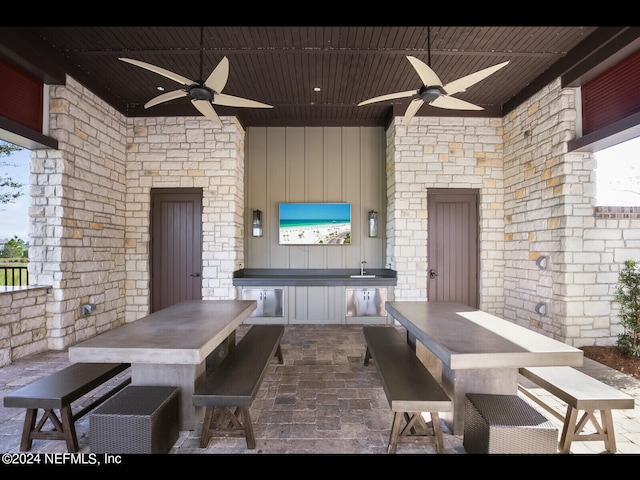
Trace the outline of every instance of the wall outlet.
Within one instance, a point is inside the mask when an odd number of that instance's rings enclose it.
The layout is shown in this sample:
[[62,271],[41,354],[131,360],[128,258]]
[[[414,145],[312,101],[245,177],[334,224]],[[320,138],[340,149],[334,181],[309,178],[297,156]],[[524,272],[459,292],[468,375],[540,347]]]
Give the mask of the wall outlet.
[[96,309],[96,305],[94,304],[82,304],[79,308],[80,317],[81,316],[86,316],[88,315]]

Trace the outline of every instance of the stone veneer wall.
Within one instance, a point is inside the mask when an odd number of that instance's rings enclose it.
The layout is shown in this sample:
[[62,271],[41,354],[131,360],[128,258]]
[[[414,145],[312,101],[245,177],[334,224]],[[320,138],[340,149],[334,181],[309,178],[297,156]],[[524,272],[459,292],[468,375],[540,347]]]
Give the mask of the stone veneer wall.
[[1,287],[0,292],[0,367],[12,363],[13,360],[35,353],[48,350],[48,336],[46,316],[46,304],[49,297],[47,293],[48,287]]
[[387,131],[387,235],[388,241],[387,260],[398,273],[398,281],[395,290],[395,300],[427,300],[427,273],[429,269],[427,254],[427,194],[429,188],[467,188],[479,190],[480,290],[480,308],[498,315],[502,315],[503,297],[502,277],[504,269],[503,204],[503,137],[502,120],[493,118],[415,117],[406,128],[401,117],[396,117]]
[[[30,253],[29,278],[39,285],[52,286],[46,309],[48,349],[61,350],[78,341],[122,324],[125,304],[124,289],[125,272],[124,251],[125,221],[125,146],[126,119],[71,78],[67,77],[67,85],[50,87],[49,134],[58,141],[59,150],[39,150],[32,152],[30,184]],[[92,315],[79,317],[79,306],[84,303],[92,303],[100,306]]]
[[[203,264],[202,279],[204,299],[235,299],[232,277],[236,266],[244,261],[244,131],[235,118],[222,118],[223,128],[218,128],[201,115],[192,117],[127,119],[68,76],[66,86],[50,87],[50,136],[59,141],[58,150],[36,150],[31,154],[30,256],[29,269],[30,281],[43,287],[0,293],[0,365],[42,350],[62,350],[77,342],[141,317],[149,312],[149,229],[151,188],[184,187],[203,189]],[[97,304],[96,311],[85,317],[79,315],[79,306],[84,303]]]
[[[615,344],[620,328],[613,296],[620,266],[629,258],[640,262],[640,222],[638,211],[595,208],[594,157],[588,153],[567,153],[567,141],[574,137],[576,126],[575,91],[561,88],[556,81],[503,119],[416,117],[407,129],[397,117],[387,131],[387,260],[398,272],[397,300],[427,299],[427,188],[477,188],[480,192],[480,306],[485,310],[575,346]],[[66,87],[51,87],[50,135],[59,141],[59,149],[32,151],[31,172],[30,279],[42,287],[13,292],[0,292],[0,366],[23,356],[49,349],[56,350],[146,314],[149,308],[149,192],[152,187],[201,187],[204,191],[203,298],[236,298],[231,278],[237,264],[244,263],[244,130],[233,120],[223,119],[224,129],[215,129],[204,117],[126,119],[69,77]],[[87,302],[100,305],[96,313],[79,319],[78,305]],[[534,264],[539,255],[549,256],[549,267],[542,271]],[[547,315],[537,315],[532,308],[541,300],[548,304]]]
[[[591,154],[567,152],[567,142],[575,135],[577,115],[575,107],[575,92],[571,89],[561,90],[558,81],[541,91],[505,118],[505,238],[507,249],[505,275],[505,318],[556,339],[574,336],[571,325],[582,320],[572,310],[585,300],[582,274],[584,265],[576,264],[575,255],[583,250],[583,224],[588,217],[593,218],[593,205],[595,198],[594,158]],[[542,270],[535,265],[539,256],[549,256],[548,267]],[[547,314],[536,314],[535,305],[540,302],[546,303]]]
[[[595,159],[592,153],[568,152],[567,142],[575,137],[577,117],[575,89],[561,89],[559,80],[548,86],[504,118],[505,140],[504,164],[505,168],[505,299],[504,318],[577,347],[588,345],[614,345],[621,330],[613,296],[620,269],[625,259],[640,259],[640,221],[636,218],[598,218],[595,206]],[[540,255],[549,256],[548,267],[544,270],[537,267],[535,261]],[[535,304],[545,302],[548,310],[543,316],[535,312]]]
[[[575,89],[561,89],[558,79],[503,119],[474,119],[415,117],[407,129],[397,117],[387,131],[387,260],[398,272],[398,286],[395,290],[395,300],[427,300],[427,188],[474,188],[480,190],[480,308],[521,325],[577,347],[588,345],[614,345],[621,330],[614,295],[619,271],[626,259],[640,260],[640,214],[632,209],[595,209],[595,159],[591,153],[568,152],[568,141],[575,137],[577,118]],[[537,268],[536,261],[541,255],[549,257],[548,268]],[[538,302],[546,303],[547,313],[542,315],[534,311]]]
[[126,260],[127,280],[124,294],[127,299],[126,323],[133,321],[149,313],[150,283],[149,269],[150,199],[150,188],[203,188],[203,250],[202,291],[203,299],[235,299],[237,294],[233,285],[233,273],[237,265],[244,263],[244,140],[245,132],[235,118],[222,117],[223,127],[218,127],[204,117],[161,117],[132,119],[127,137],[127,209]]

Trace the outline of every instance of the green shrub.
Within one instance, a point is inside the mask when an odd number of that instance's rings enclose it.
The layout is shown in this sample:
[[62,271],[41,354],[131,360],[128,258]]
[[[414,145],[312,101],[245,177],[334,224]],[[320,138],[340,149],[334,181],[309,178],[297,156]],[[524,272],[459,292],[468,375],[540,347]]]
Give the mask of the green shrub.
[[615,299],[620,305],[619,315],[624,332],[618,335],[617,345],[625,354],[640,358],[640,266],[634,260],[627,260],[620,272],[615,294]]

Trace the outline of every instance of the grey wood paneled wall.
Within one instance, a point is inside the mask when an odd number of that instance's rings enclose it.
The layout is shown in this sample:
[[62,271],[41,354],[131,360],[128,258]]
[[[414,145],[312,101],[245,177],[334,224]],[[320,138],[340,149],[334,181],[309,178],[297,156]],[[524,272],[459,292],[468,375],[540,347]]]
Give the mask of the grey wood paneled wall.
[[[363,259],[369,268],[385,268],[386,244],[385,231],[386,213],[385,132],[382,127],[249,127],[246,132],[245,145],[245,268],[359,268]],[[281,202],[343,202],[351,204],[352,238],[350,245],[308,245],[302,246],[278,245],[278,209]],[[263,237],[252,237],[252,212],[257,209],[262,211]],[[378,211],[378,237],[368,237],[367,215],[370,210]]]

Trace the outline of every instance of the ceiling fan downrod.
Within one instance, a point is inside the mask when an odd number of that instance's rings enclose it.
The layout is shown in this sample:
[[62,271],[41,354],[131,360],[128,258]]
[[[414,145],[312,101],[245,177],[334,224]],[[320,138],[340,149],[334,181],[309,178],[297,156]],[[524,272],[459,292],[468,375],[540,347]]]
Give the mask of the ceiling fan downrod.
[[203,43],[203,25],[200,28],[200,56],[199,79],[197,85],[192,85],[189,89],[189,94],[193,99],[197,100],[201,100],[212,101],[213,97],[213,92],[209,88],[204,85],[203,74],[203,54],[204,50]]
[[426,27],[428,28],[427,36],[428,35],[427,39],[428,41],[428,55],[427,64],[431,69],[431,50],[430,31],[430,27]]
[[204,83],[203,70],[203,26],[201,26],[200,29],[200,62],[199,79],[199,83]]

